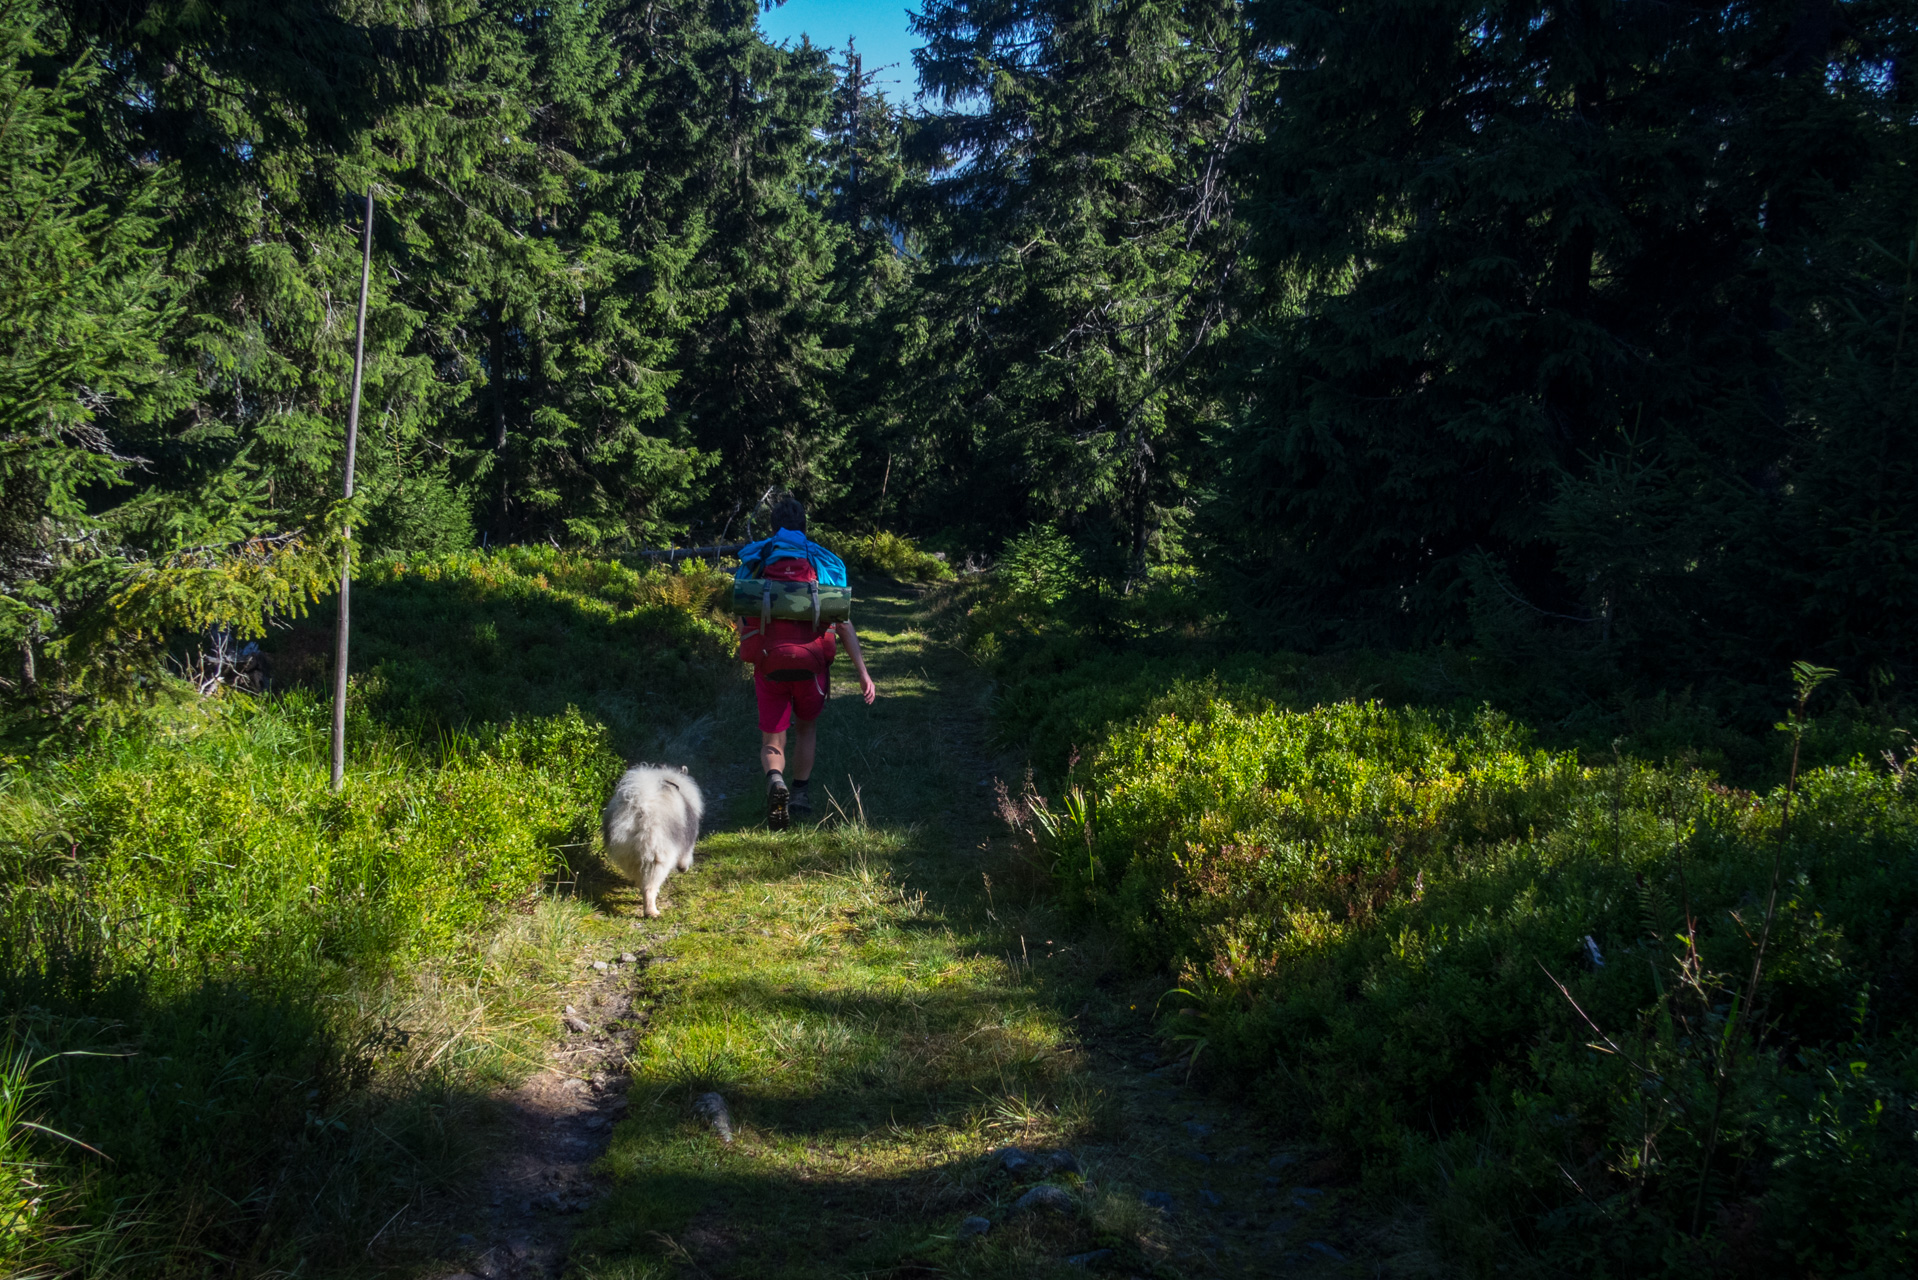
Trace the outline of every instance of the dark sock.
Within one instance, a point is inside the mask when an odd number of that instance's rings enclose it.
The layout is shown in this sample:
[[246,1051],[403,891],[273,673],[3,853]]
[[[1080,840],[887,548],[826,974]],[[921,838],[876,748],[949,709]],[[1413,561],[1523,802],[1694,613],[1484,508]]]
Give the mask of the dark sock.
[[790,787],[795,790],[806,788],[809,783],[809,779],[796,779],[790,782]]

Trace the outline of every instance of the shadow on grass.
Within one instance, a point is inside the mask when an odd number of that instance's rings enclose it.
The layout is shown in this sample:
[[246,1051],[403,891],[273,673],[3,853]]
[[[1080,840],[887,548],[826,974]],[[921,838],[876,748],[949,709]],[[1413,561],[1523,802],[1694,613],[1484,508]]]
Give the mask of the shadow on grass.
[[[772,1165],[750,1129],[727,1147],[674,1107],[657,1107],[624,1126],[605,1162],[619,1181],[575,1241],[573,1262],[582,1277],[656,1275],[721,1277],[932,1276],[1024,1277],[1085,1274],[1084,1255],[1107,1248],[1100,1269],[1148,1271],[1152,1265],[1140,1240],[1155,1224],[1130,1190],[1094,1186],[1078,1175],[1055,1175],[1050,1181],[1064,1197],[1055,1210],[1015,1208],[1036,1184],[1016,1181],[990,1158],[949,1156],[898,1170],[827,1176]],[[984,1217],[993,1225],[983,1235],[965,1230],[968,1217]],[[602,1260],[619,1258],[616,1270]]]
[[37,1134],[39,1154],[59,1161],[44,1207],[58,1228],[44,1237],[51,1275],[245,1276],[368,1266],[416,1256],[423,1244],[413,1223],[390,1227],[397,1210],[452,1184],[477,1154],[476,1135],[491,1115],[490,1103],[442,1070],[369,1089],[379,1057],[403,1044],[403,1033],[376,1020],[341,1016],[314,999],[319,972],[186,981],[174,989],[144,972],[110,974],[97,943],[74,930],[41,940],[33,955],[12,946],[0,961],[0,1015],[8,1043],[35,1061],[33,1111],[72,1143]]
[[[502,591],[468,578],[406,576],[354,584],[351,669],[359,680],[359,704],[368,715],[386,724],[429,735],[436,726],[453,728],[559,714],[570,705],[610,728],[621,750],[632,756],[656,742],[661,726],[698,715],[738,676],[724,632],[687,609],[664,603],[625,608],[533,586]],[[325,683],[331,667],[333,605],[326,601],[302,622],[265,640],[277,686]]]

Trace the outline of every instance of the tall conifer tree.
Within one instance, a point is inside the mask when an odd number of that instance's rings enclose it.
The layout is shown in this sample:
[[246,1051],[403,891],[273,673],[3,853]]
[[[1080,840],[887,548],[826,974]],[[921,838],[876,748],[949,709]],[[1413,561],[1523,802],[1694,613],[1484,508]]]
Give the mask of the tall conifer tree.
[[918,56],[922,83],[949,111],[922,124],[918,140],[941,163],[925,290],[930,323],[917,383],[922,424],[914,466],[942,494],[963,498],[965,509],[1071,521],[1108,550],[1114,579],[1138,580],[1152,540],[1169,513],[1183,505],[1201,432],[1214,413],[1204,372],[1224,328],[1221,285],[1231,261],[1234,236],[1226,162],[1249,128],[1250,88],[1236,3],[1016,3],[933,0],[913,22],[928,44]]
[[920,296],[914,286],[924,263],[920,233],[911,216],[922,204],[927,173],[904,154],[906,118],[877,86],[885,68],[868,69],[850,39],[838,75],[825,133],[831,178],[826,215],[846,231],[846,241],[836,258],[833,280],[846,359],[832,392],[855,446],[849,489],[835,516],[862,526],[890,527],[906,510],[909,485],[892,486],[894,452],[912,433],[911,405],[899,373],[914,360]]
[[1278,106],[1246,172],[1258,325],[1235,362],[1242,405],[1222,534],[1293,642],[1411,640],[1466,634],[1475,599],[1481,624],[1522,617],[1698,674],[1730,659],[1782,668],[1778,653],[1752,633],[1770,553],[1738,530],[1777,525],[1794,476],[1864,419],[1803,431],[1786,352],[1804,342],[1828,354],[1834,313],[1809,303],[1788,311],[1780,272],[1832,246],[1848,199],[1897,200],[1878,178],[1909,145],[1911,14],[1887,4],[1519,4],[1395,3],[1340,9],[1294,0],[1255,0],[1251,12]]

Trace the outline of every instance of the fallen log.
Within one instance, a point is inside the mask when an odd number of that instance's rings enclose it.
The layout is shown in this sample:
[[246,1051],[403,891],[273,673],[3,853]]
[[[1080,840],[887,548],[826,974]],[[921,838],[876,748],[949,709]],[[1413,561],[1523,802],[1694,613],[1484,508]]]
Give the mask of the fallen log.
[[715,545],[685,548],[643,549],[630,553],[650,558],[665,558],[670,564],[682,558],[700,558],[717,559],[727,555],[735,554],[749,543]]

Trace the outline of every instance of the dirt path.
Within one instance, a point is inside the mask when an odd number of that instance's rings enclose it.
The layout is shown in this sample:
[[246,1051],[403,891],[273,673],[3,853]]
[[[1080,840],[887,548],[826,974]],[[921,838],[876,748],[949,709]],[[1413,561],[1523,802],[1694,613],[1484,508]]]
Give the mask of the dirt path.
[[531,1280],[562,1275],[575,1215],[595,1202],[605,1189],[591,1167],[604,1153],[614,1126],[627,1110],[629,1077],[623,1069],[646,1019],[644,983],[634,980],[651,957],[628,950],[596,969],[588,959],[582,969],[592,974],[573,990],[561,1016],[570,1037],[549,1050],[548,1065],[498,1101],[503,1126],[494,1160],[480,1176],[472,1228],[460,1237],[458,1248],[469,1259],[466,1269],[452,1273],[454,1280]]
[[[959,655],[927,641],[908,592],[863,590],[858,621],[883,697],[870,709],[841,694],[827,711],[816,777],[822,824],[774,836],[763,829],[750,705],[743,691],[660,754],[690,764],[710,797],[708,829],[695,870],[670,882],[661,921],[635,920],[629,894],[602,888],[570,1041],[555,1048],[551,1066],[514,1094],[508,1157],[488,1174],[484,1223],[462,1245],[463,1274],[493,1280],[540,1276],[612,1277],[913,1276],[1433,1274],[1413,1231],[1352,1219],[1347,1171],[1272,1132],[1248,1110],[1189,1087],[1187,1065],[1146,1034],[1165,977],[1122,978],[1118,955],[1065,920],[994,810],[994,776],[1015,775],[1016,761],[989,757],[978,673]],[[722,1142],[695,1101],[716,1091],[725,1099],[736,1134]]]

